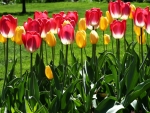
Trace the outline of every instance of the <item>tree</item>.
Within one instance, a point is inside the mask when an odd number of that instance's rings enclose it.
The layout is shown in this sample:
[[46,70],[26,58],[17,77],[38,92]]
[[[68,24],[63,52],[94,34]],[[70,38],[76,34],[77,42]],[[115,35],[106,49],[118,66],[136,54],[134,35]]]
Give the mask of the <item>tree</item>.
[[22,0],[22,13],[26,13],[26,5],[25,0]]

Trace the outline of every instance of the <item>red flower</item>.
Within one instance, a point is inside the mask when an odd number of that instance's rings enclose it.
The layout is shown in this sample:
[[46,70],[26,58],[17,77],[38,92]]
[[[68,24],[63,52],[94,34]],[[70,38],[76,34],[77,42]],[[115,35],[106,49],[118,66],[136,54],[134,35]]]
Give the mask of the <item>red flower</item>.
[[0,33],[1,33],[3,37],[8,38],[12,38],[14,36],[15,30],[17,26],[17,18],[15,18],[11,15],[10,14],[8,15],[3,15],[1,19],[0,20]]
[[136,8],[135,12],[133,14],[134,24],[139,27],[144,27],[145,25],[145,24],[147,17],[149,9],[149,7],[148,7],[144,9],[137,7],[139,8]]
[[35,11],[34,14],[34,19],[43,18],[48,18],[48,12],[46,11],[42,12],[38,11]]
[[41,32],[42,28],[40,27],[42,27],[40,21],[42,20],[38,19],[34,19],[34,21],[32,18],[28,18],[28,21],[24,23],[25,32],[26,31],[35,31],[40,34],[41,34]]
[[122,14],[121,19],[127,20],[130,13],[131,8],[130,7],[130,2],[124,3],[125,2],[121,2]]
[[112,18],[117,19],[121,17],[122,11],[121,6],[121,2],[122,1],[118,0],[114,2],[110,1],[112,2],[109,2],[108,9],[112,17]]
[[68,20],[73,20],[75,23],[76,25],[78,21],[78,15],[77,11],[70,11],[68,12],[67,13],[67,14],[65,18],[66,20],[70,19]]
[[150,35],[150,11],[149,11],[147,16],[146,23],[146,29],[147,33],[149,33]]
[[100,17],[102,16],[102,11],[98,8],[93,8],[91,9],[86,11],[85,15],[87,28],[91,29],[95,28],[93,29],[97,29],[99,26]]
[[119,39],[123,37],[126,30],[126,20],[121,21],[115,20],[111,23],[110,28],[110,29],[114,38],[117,39]]
[[74,33],[74,27],[70,24],[64,24],[66,25],[62,25],[60,29],[59,34],[58,34],[62,43],[65,45],[71,44],[74,40],[74,36],[75,38]]
[[40,47],[41,43],[41,38],[39,34],[40,33],[38,33],[34,31],[27,31],[25,35],[24,33],[22,36],[22,40],[24,45],[27,50],[28,51],[32,53],[38,49]]

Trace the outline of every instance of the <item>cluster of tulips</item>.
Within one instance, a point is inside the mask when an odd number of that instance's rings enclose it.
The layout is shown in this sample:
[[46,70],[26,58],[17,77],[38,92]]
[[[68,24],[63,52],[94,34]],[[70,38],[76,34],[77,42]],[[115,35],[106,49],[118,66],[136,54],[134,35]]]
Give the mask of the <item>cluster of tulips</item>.
[[[16,43],[20,45],[24,44],[24,48],[31,53],[35,52],[37,49],[41,47],[42,41],[45,41],[50,47],[54,47],[56,44],[56,39],[55,34],[57,34],[63,45],[67,45],[71,44],[75,41],[79,48],[84,48],[86,45],[86,29],[90,29],[91,30],[90,35],[90,41],[93,46],[94,50],[99,38],[99,36],[97,32],[97,28],[103,31],[103,41],[104,45],[107,45],[110,41],[110,35],[106,34],[104,34],[104,32],[110,25],[111,36],[118,40],[124,37],[125,38],[126,29],[127,29],[126,25],[126,21],[128,18],[133,19],[134,26],[134,30],[137,36],[138,41],[141,45],[146,42],[145,41],[145,31],[150,34],[150,12],[149,7],[144,8],[136,7],[128,2],[126,3],[122,1],[118,0],[117,0],[113,2],[109,2],[108,9],[108,11],[106,11],[106,16],[104,16],[100,8],[92,8],[88,10],[86,10],[85,15],[85,17],[83,18],[78,19],[78,13],[75,11],[69,11],[66,13],[62,11],[57,14],[53,14],[51,18],[48,16],[48,12],[46,11],[42,12],[36,11],[34,14],[34,18],[30,18],[25,22],[24,22],[23,26],[18,26],[17,23],[17,18],[15,18],[11,15],[10,14],[6,15],[3,15],[0,19],[0,40],[2,43],[8,42],[7,40],[10,38]],[[5,61],[6,69],[5,73],[7,74],[8,59],[8,43],[7,43]],[[50,78],[51,74],[47,74],[48,73],[50,72],[50,67],[46,66],[46,74]],[[75,34],[75,28],[78,23],[78,30]],[[119,49],[117,53],[118,55],[119,53]],[[93,55],[94,57],[94,52]],[[119,60],[119,55],[118,58]]]

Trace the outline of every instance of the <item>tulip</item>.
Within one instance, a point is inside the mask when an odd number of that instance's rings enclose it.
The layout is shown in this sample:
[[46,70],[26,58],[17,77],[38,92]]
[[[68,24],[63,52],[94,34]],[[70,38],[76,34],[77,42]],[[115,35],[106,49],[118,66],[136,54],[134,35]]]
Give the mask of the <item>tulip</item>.
[[76,25],[78,21],[78,15],[77,11],[68,11],[66,16],[65,17],[66,21],[68,18],[74,21]]
[[69,24],[63,24],[60,29],[59,34],[61,42],[65,45],[71,44],[74,40],[74,29],[72,25],[68,23]]
[[150,12],[149,10],[148,15],[146,21],[146,30],[149,35],[150,33]]
[[125,33],[126,29],[126,20],[121,21],[115,20],[114,20],[110,26],[110,29],[114,38],[117,39],[119,39],[123,37]]
[[98,33],[94,30],[93,29],[90,33],[90,40],[91,44],[96,44],[97,43],[99,38]]
[[55,19],[53,18],[51,18],[49,19],[50,23],[50,31],[55,34],[57,33],[57,24]]
[[25,33],[24,27],[22,26],[17,26],[16,30],[15,28],[15,33],[14,37],[13,37],[15,42],[19,45],[22,45],[23,44],[22,39],[22,34]]
[[145,32],[144,31],[142,35],[142,39],[141,41],[141,36],[136,36],[137,42],[140,44],[145,44],[146,42]]
[[86,22],[85,18],[80,18],[78,25],[78,29],[81,30],[86,30]]
[[35,11],[34,14],[34,19],[43,18],[48,18],[48,12],[46,11],[42,12],[38,11]]
[[117,19],[121,17],[122,13],[121,5],[121,1],[120,0],[116,0],[118,1],[112,2],[113,1],[109,2],[108,9],[112,17],[112,18]]
[[5,43],[7,40],[7,38],[5,38],[1,35],[3,34],[0,34],[0,41],[1,43]]
[[93,8],[91,9],[86,11],[85,15],[87,28],[90,29],[97,29],[99,26],[100,17],[102,16],[102,11],[98,8]]
[[[141,28],[135,25],[134,26],[134,31],[137,36],[141,36]],[[144,32],[144,28],[142,28],[142,32]]]
[[45,40],[47,44],[51,47],[54,47],[56,44],[56,40],[55,35],[51,32],[49,31],[46,35],[46,36]]
[[29,51],[31,53],[35,52],[40,46],[41,44],[41,38],[39,34],[40,33],[38,33],[34,31],[27,31],[26,34],[22,34],[22,40],[24,45],[28,52]]
[[113,20],[112,16],[111,16],[109,11],[106,11],[106,16],[108,20],[109,25],[110,24],[114,21]]
[[133,14],[134,24],[139,27],[144,27],[145,25],[145,21],[147,18],[148,13],[149,9],[147,6],[145,9],[144,9],[137,7],[139,8],[136,8],[135,12]]
[[108,25],[108,21],[107,17],[103,17],[103,15],[100,19],[99,26],[102,31],[105,31],[107,29]]
[[104,44],[107,45],[109,44],[110,40],[110,36],[107,34],[105,34],[104,37]]
[[45,74],[46,76],[49,80],[52,79],[53,79],[53,73],[50,66],[46,66],[45,70]]
[[130,9],[130,11],[129,18],[132,19],[133,19],[133,14],[136,9],[136,8],[132,3],[130,6],[131,11]]
[[131,11],[130,6],[130,2],[124,3],[125,2],[121,2],[122,12],[121,19],[127,20],[130,13],[130,9]]
[[76,36],[76,44],[77,44],[79,48],[84,48],[86,45],[86,32],[83,30],[79,30],[81,31],[77,31]]
[[15,30],[17,26],[17,18],[15,18],[11,15],[10,14],[8,15],[3,15],[1,19],[0,20],[0,33],[1,33],[3,37],[8,38],[12,38],[14,35]]

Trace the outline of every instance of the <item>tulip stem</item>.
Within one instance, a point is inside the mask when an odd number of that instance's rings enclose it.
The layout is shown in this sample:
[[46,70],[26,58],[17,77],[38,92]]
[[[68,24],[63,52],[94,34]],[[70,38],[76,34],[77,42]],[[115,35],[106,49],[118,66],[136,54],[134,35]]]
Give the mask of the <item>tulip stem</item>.
[[114,43],[112,35],[112,32],[111,34],[110,38],[111,36],[112,46],[112,51],[114,54],[114,44],[112,43]]
[[16,47],[15,40],[14,42],[14,63],[15,61],[15,56],[16,52],[15,54]]
[[53,65],[54,67],[54,63],[55,51],[55,47],[52,47],[52,57]]
[[43,38],[41,43],[40,50],[40,56],[42,59],[43,61]]
[[21,48],[21,44],[20,47],[20,78],[22,74],[22,59]]
[[30,56],[30,70],[32,74],[32,58],[33,54],[32,56],[33,53],[31,53]]
[[132,21],[132,40],[134,43],[133,31],[133,18]]
[[93,62],[95,65],[96,53],[96,44],[92,44],[92,56]]
[[44,41],[45,46],[45,50],[46,60],[46,64],[48,64],[47,51],[46,41]]
[[104,30],[103,33],[103,47],[105,52],[105,47],[104,40],[105,42],[104,37]]
[[[68,60],[68,45],[66,45],[66,49],[65,60],[65,64],[64,75],[64,79],[66,82],[67,71],[67,67],[68,63],[67,58]],[[70,78],[69,77],[69,79],[70,79]]]
[[126,35],[124,33],[124,50],[126,53]]
[[120,63],[120,40],[118,39],[116,39],[116,56],[119,63]]

